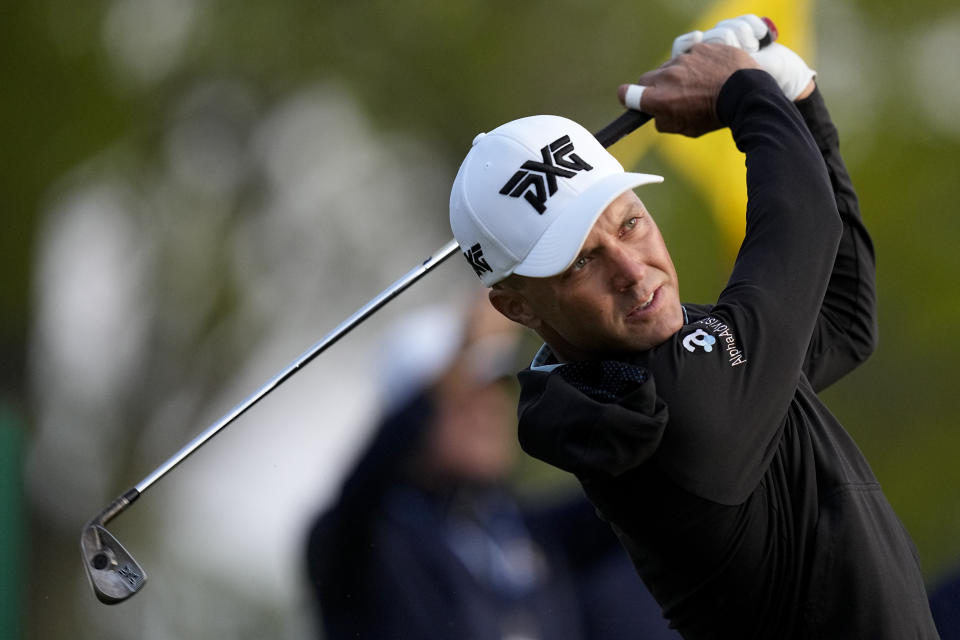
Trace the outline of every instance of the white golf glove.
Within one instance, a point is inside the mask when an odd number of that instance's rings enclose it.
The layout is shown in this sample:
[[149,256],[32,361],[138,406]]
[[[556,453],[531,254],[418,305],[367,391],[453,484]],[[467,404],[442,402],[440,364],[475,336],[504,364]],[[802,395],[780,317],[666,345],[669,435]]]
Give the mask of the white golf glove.
[[774,42],[761,49],[760,41],[768,32],[768,25],[756,15],[748,14],[735,18],[721,21],[713,28],[705,32],[695,31],[677,37],[673,42],[672,56],[675,57],[688,51],[693,45],[701,42],[725,44],[739,48],[750,54],[763,69],[772,75],[786,96],[791,100],[795,100],[816,74],[796,53],[784,46]]

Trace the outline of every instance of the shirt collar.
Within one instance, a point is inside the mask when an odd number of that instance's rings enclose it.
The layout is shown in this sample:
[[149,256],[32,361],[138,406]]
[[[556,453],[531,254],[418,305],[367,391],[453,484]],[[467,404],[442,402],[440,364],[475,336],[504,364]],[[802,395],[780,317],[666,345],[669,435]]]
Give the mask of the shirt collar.
[[545,372],[551,371],[560,366],[561,366],[549,345],[544,343],[536,353],[531,363],[530,368],[532,371]]

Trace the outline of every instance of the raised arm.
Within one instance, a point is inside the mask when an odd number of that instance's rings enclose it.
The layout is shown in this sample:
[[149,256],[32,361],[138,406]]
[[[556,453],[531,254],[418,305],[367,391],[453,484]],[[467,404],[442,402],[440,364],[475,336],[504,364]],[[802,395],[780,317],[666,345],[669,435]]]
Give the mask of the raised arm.
[[771,74],[786,97],[794,102],[815,142],[828,173],[836,204],[843,226],[843,233],[818,319],[808,347],[803,369],[814,388],[820,390],[828,386],[857,366],[873,351],[876,342],[875,271],[873,248],[860,216],[856,194],[839,152],[837,131],[830,119],[824,101],[813,80],[816,74],[797,54],[776,42],[762,49],[758,39],[767,35],[772,23],[753,14],[719,22],[716,27],[704,33],[697,31],[678,37],[673,44],[674,56],[688,52],[694,42],[722,42],[748,52],[763,70]]
[[674,339],[655,349],[637,363],[651,369],[659,392],[669,406],[670,422],[659,448],[661,467],[687,490],[722,504],[736,504],[750,493],[766,468],[780,436],[784,416],[800,382],[809,347],[817,329],[843,230],[830,179],[822,154],[799,110],[766,72],[741,67],[725,81],[709,117],[686,116],[684,94],[699,70],[710,66],[704,58],[720,51],[698,44],[666,67],[641,78],[643,110],[655,114],[660,130],[693,133],[709,130],[715,122],[726,124],[746,158],[748,200],[745,237],[728,284],[713,307],[690,315],[690,321]]

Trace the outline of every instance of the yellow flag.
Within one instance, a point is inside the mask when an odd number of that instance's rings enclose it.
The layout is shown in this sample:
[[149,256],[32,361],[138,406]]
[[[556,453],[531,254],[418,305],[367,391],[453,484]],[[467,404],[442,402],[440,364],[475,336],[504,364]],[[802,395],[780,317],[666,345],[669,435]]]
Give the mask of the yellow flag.
[[[742,240],[745,226],[746,197],[744,156],[736,149],[728,130],[716,131],[694,139],[678,135],[658,134],[651,123],[614,145],[610,151],[628,169],[644,170],[638,165],[649,149],[656,148],[675,170],[701,191],[724,237],[724,243],[731,256],[736,252]],[[778,28],[779,34],[778,42],[798,53],[810,66],[815,68],[812,57],[811,0],[723,0],[714,3],[688,30],[708,30],[721,20],[750,13],[771,18]]]

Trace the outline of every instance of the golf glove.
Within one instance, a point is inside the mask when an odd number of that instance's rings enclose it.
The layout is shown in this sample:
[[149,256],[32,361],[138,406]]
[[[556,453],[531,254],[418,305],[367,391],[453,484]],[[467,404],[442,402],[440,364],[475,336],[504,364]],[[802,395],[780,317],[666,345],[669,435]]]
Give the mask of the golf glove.
[[701,42],[725,44],[739,48],[750,54],[763,69],[772,75],[786,96],[791,100],[795,100],[816,74],[796,53],[784,46],[774,42],[761,49],[760,40],[768,33],[768,25],[756,15],[748,14],[737,18],[720,21],[715,27],[705,32],[695,31],[677,37],[673,42],[672,56],[675,57],[688,51],[693,45]]

